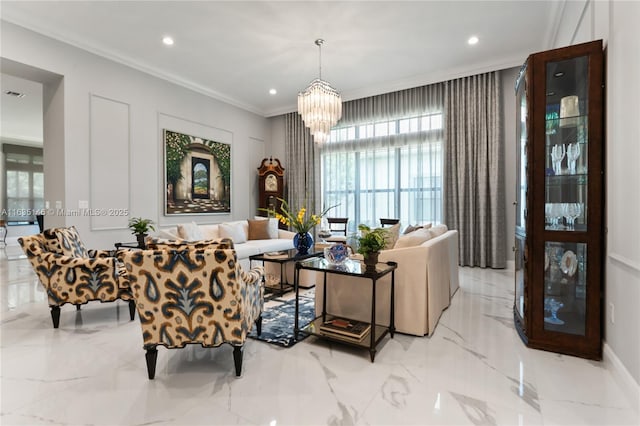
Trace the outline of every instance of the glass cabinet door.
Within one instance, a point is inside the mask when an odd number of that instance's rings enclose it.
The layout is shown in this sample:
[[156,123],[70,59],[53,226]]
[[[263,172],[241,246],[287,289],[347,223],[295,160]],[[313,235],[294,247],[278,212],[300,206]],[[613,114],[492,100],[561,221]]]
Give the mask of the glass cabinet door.
[[586,271],[587,243],[561,241],[572,239],[568,236],[560,237],[560,232],[586,234],[587,229],[588,193],[588,114],[589,98],[588,69],[589,59],[587,55],[565,60],[546,62],[545,156],[545,230],[559,235],[556,241],[546,241],[544,249],[544,330],[584,336],[586,326]]
[[525,327],[524,305],[525,291],[524,292],[526,270],[525,259],[526,219],[526,202],[527,180],[526,172],[527,168],[527,115],[528,108],[527,104],[526,69],[526,63],[520,71],[520,75],[516,84],[516,100],[517,104],[516,111],[516,199],[515,203],[516,215],[515,264],[515,311],[522,323],[522,328]]
[[588,55],[566,60],[548,62],[546,66],[546,109],[545,122],[546,126],[545,137],[545,229],[553,231],[586,231],[588,172],[588,90]]

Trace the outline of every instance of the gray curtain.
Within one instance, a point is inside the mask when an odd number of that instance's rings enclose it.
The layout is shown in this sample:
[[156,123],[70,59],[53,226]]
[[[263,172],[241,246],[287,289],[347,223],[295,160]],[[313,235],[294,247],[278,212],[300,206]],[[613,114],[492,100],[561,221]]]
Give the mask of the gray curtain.
[[319,157],[308,128],[305,127],[301,117],[296,111],[285,115],[285,145],[287,170],[286,175],[286,188],[285,197],[291,208],[297,210],[304,205],[310,213],[320,214],[322,210],[320,203],[320,176]]
[[497,71],[446,82],[445,110],[446,120],[446,142],[444,196],[444,221],[450,228],[459,230],[459,257],[461,265],[500,268],[506,268],[506,253],[505,244],[506,232],[505,219],[504,156],[504,140],[501,130],[501,98],[500,77]]

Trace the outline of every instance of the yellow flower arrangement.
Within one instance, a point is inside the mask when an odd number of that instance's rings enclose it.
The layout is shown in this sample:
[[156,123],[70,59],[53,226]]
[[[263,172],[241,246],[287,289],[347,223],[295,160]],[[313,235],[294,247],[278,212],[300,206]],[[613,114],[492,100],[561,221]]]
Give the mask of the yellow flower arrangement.
[[309,232],[312,228],[320,223],[323,216],[331,209],[335,206],[330,207],[326,209],[319,215],[313,214],[307,216],[307,210],[304,206],[299,209],[297,213],[291,210],[287,202],[283,199],[277,198],[281,203],[281,213],[271,209],[260,209],[275,217],[280,222],[285,225],[294,229],[298,233],[304,233]]

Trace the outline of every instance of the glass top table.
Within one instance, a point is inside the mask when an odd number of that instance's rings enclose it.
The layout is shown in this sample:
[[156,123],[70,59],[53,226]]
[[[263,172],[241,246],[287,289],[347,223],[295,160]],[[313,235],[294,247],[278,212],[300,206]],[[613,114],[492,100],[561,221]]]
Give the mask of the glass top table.
[[287,263],[300,261],[323,256],[323,251],[311,251],[305,255],[299,255],[296,248],[287,250],[257,254],[249,257],[250,262],[255,261],[268,262],[275,263],[280,265],[280,277],[277,288],[265,282],[265,290],[269,291],[275,296],[279,296],[294,288],[293,283],[289,283],[286,277],[285,268]]
[[[296,295],[294,326],[294,337],[297,338],[299,332],[313,335],[327,339],[369,349],[371,362],[374,362],[377,346],[388,333],[392,339],[395,331],[394,315],[395,271],[397,267],[397,262],[378,263],[374,269],[370,270],[360,261],[349,259],[341,265],[332,264],[322,257],[312,257],[304,260],[297,261],[294,276],[294,284]],[[337,320],[345,322],[362,323],[362,322],[345,318],[339,318],[327,313],[327,278],[328,274],[338,274],[371,280],[372,301],[370,322],[363,325],[370,330],[365,334],[356,338],[345,337],[341,334],[327,333],[325,327],[327,323]],[[299,308],[299,276],[301,270],[310,270],[323,273],[324,278],[322,314],[301,328],[298,320]],[[388,326],[376,323],[376,295],[377,280],[391,273],[390,300],[390,316]]]

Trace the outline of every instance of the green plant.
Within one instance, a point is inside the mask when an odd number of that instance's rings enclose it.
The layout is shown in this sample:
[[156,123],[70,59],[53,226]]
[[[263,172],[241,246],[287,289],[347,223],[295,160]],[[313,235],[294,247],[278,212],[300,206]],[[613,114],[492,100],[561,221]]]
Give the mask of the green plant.
[[382,228],[378,228],[372,229],[366,225],[360,224],[358,227],[361,236],[357,237],[359,246],[357,251],[365,256],[365,257],[372,253],[378,252],[383,249],[384,249],[388,235],[388,231]]
[[131,229],[133,234],[146,234],[149,230],[156,231],[153,225],[153,221],[149,219],[144,219],[140,217],[133,217],[129,219],[128,227]]

